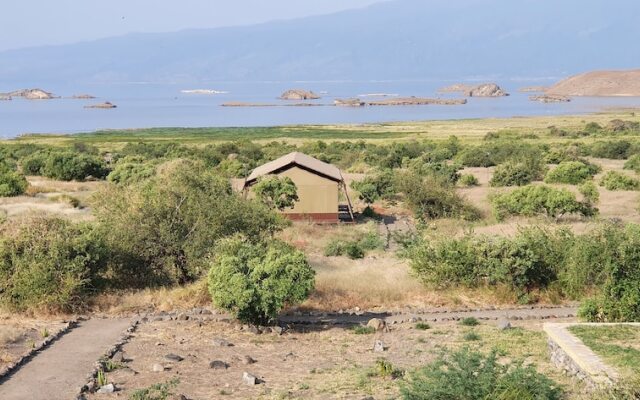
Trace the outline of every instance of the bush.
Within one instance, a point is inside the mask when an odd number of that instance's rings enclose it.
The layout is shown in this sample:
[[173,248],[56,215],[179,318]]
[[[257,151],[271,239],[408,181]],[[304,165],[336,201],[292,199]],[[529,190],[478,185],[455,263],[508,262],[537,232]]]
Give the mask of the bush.
[[107,177],[108,181],[121,185],[127,185],[140,182],[152,177],[155,174],[156,166],[155,162],[147,161],[140,157],[134,157],[128,156],[118,161],[114,168]]
[[358,242],[349,242],[345,244],[344,249],[344,253],[351,259],[360,259],[364,258],[365,254],[364,250]]
[[600,186],[604,186],[607,190],[616,191],[624,190],[629,191],[636,190],[640,189],[640,181],[636,179],[616,171],[608,171],[605,175],[600,182]]
[[498,220],[503,220],[510,215],[516,215],[529,216],[544,215],[555,218],[568,214],[577,214],[588,217],[596,214],[597,210],[588,202],[578,202],[574,194],[564,189],[557,189],[542,185],[532,185],[519,188],[509,193],[505,193],[496,195],[491,199],[494,214]]
[[479,181],[478,180],[474,175],[470,174],[464,174],[459,177],[459,182],[462,186],[469,187],[477,186],[479,185]]
[[541,180],[544,174],[544,167],[539,160],[531,160],[528,162],[522,162],[508,161],[497,166],[490,182],[490,186],[523,186],[528,184],[535,180]]
[[343,241],[338,239],[332,239],[327,245],[324,250],[324,255],[327,257],[335,257],[340,256],[344,254],[344,250]]
[[597,167],[578,161],[567,161],[565,162],[561,162],[558,166],[547,173],[544,180],[547,183],[579,184],[593,177],[598,171]]
[[351,183],[351,187],[359,193],[359,199],[363,201],[367,204],[371,204],[380,199],[390,199],[395,195],[394,184],[394,173],[390,170],[386,170],[372,175],[368,175],[361,181],[355,181]]
[[60,219],[38,217],[31,219],[23,220],[10,226],[6,225],[2,226],[0,233],[0,303],[9,310],[18,311],[39,310],[73,312],[79,310],[85,303],[88,297],[97,287],[99,275],[103,269],[107,253],[106,248],[95,231],[88,226],[74,224]]
[[324,250],[324,255],[328,257],[333,257],[345,255],[352,259],[360,259],[364,257],[366,252],[384,247],[384,243],[382,239],[378,234],[375,225],[359,239],[355,240],[332,239],[327,245]]
[[616,141],[601,141],[593,143],[588,150],[590,155],[593,157],[611,159],[627,159],[633,150],[632,144],[626,140],[618,140]]
[[401,395],[404,400],[432,400],[436,399],[457,400],[517,399],[559,400],[563,398],[563,393],[556,383],[536,371],[532,365],[525,366],[518,362],[506,365],[499,364],[497,354],[494,350],[487,355],[464,348],[449,355],[443,355],[432,363],[410,374],[409,379],[401,385]]
[[587,181],[580,186],[579,189],[580,194],[583,196],[585,202],[587,202],[590,204],[597,204],[599,200],[599,192],[597,186],[591,181]]
[[282,211],[287,208],[294,208],[295,202],[299,201],[297,193],[297,188],[294,182],[288,177],[269,176],[260,179],[258,183],[254,185],[252,189],[255,194],[257,199],[271,209],[275,209]]
[[314,288],[314,270],[309,266],[304,253],[282,242],[274,241],[268,244],[251,244],[239,236],[221,241],[216,248],[209,275],[209,289],[215,305],[232,313],[235,317],[244,322],[263,325],[272,322],[286,305],[293,305],[304,301]]
[[[640,322],[640,225],[629,225],[616,240],[611,241],[605,260],[603,275],[604,281],[599,295],[583,303],[579,311],[579,316],[589,321],[596,322]],[[602,255],[597,255],[598,259],[602,259]]]
[[50,154],[44,167],[43,174],[50,178],[66,181],[76,180],[81,181],[91,177],[98,179],[102,179],[108,175],[108,171],[103,160],[87,154],[80,154],[68,152],[62,153],[54,153]]
[[625,163],[623,168],[627,170],[632,170],[636,172],[636,173],[640,173],[640,154],[637,154],[630,157],[629,158]]
[[397,191],[402,194],[403,199],[406,204],[413,212],[416,217],[422,220],[445,218],[461,218],[467,220],[477,220],[481,216],[479,210],[467,203],[460,195],[456,193],[453,187],[446,183],[432,176],[422,177],[414,173],[408,172],[403,173],[399,173],[396,178]]
[[20,195],[24,193],[28,187],[28,183],[25,177],[21,174],[13,170],[4,164],[0,163],[0,197],[9,197],[16,196]]
[[175,160],[160,166],[155,176],[145,181],[127,186],[108,185],[97,192],[94,198],[94,212],[100,228],[113,251],[113,279],[120,282],[113,282],[126,287],[144,287],[152,285],[181,284],[195,280],[205,272],[207,264],[205,259],[219,239],[239,233],[245,235],[250,241],[257,241],[283,228],[287,222],[283,218],[256,201],[246,200],[233,192],[228,180],[215,175],[201,163],[182,160]]
[[469,317],[465,318],[460,321],[460,325],[465,326],[476,326],[480,324],[478,320],[476,318],[472,317]]
[[21,167],[23,173],[27,175],[34,175],[38,176],[43,175],[44,170],[49,154],[48,152],[40,151],[29,155],[22,159],[20,163]]

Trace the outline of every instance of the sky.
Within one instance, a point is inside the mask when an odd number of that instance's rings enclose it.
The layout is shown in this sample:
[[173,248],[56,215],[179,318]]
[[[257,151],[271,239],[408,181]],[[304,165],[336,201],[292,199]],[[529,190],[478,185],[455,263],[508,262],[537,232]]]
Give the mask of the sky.
[[137,32],[167,32],[185,29],[255,24],[276,19],[288,19],[335,12],[347,9],[363,7],[384,0],[106,0],[12,0],[4,2],[0,16],[0,51],[10,49],[34,46],[71,43]]

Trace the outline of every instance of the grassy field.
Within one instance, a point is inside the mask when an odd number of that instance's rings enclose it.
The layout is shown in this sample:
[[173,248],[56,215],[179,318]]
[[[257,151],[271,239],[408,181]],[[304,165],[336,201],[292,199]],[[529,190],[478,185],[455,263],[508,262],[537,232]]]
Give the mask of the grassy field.
[[548,116],[458,120],[345,125],[300,125],[276,127],[238,128],[163,128],[108,130],[70,135],[51,135],[43,134],[22,136],[14,140],[20,142],[63,145],[78,142],[87,142],[102,148],[108,148],[130,142],[167,141],[179,141],[184,144],[198,145],[222,141],[247,140],[260,142],[276,140],[284,140],[290,143],[296,143],[312,140],[361,140],[387,142],[397,140],[424,139],[443,140],[453,135],[457,136],[463,143],[472,143],[480,141],[488,132],[505,131],[516,131],[521,135],[538,135],[539,138],[531,140],[555,141],[572,140],[548,136],[548,127],[552,126],[571,131],[580,130],[586,123],[593,122],[603,125],[614,119],[621,119],[640,122],[640,116],[632,110],[620,110],[586,115],[560,116]]
[[619,325],[615,326],[579,326],[571,326],[569,330],[578,337],[607,363],[617,368],[624,376],[635,377],[640,376],[640,327]]

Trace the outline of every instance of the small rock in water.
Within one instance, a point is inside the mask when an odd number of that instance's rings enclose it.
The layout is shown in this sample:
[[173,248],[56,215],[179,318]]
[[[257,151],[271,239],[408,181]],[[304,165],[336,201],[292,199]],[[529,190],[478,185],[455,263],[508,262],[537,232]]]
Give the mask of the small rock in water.
[[228,368],[228,366],[225,362],[218,360],[214,360],[209,363],[209,367],[212,369],[221,370],[221,369],[224,370]]
[[102,393],[100,394],[107,393],[114,393],[116,389],[114,384],[111,383],[103,386],[98,389],[97,393]]
[[224,339],[220,338],[214,338],[212,342],[214,346],[219,347],[229,347],[233,346],[233,344]]
[[259,383],[259,381],[257,377],[247,372],[244,372],[243,375],[242,379],[244,384],[246,385],[253,386]]
[[154,364],[152,368],[153,372],[161,372],[165,371],[165,367],[163,365],[159,364]]
[[382,352],[386,351],[386,348],[384,344],[385,343],[380,340],[376,340],[374,344],[373,351],[376,352]]
[[171,353],[170,353],[166,355],[165,354],[165,359],[172,361],[179,362],[184,360],[184,358],[182,356]]

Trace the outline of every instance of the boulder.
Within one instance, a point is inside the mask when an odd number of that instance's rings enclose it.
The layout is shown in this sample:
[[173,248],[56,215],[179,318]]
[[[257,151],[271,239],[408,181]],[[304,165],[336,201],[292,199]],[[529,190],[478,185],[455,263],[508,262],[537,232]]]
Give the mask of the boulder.
[[336,99],[334,100],[334,104],[335,106],[356,107],[362,107],[366,105],[366,102],[363,101],[357,98],[353,98],[351,99]]
[[97,391],[97,393],[104,394],[110,393],[114,393],[116,389],[115,385],[112,383],[100,387]]
[[153,372],[163,372],[165,371],[165,367],[163,365],[159,364],[155,363],[157,364],[153,364],[152,369]]
[[373,351],[376,352],[383,352],[387,350],[387,347],[385,347],[385,343],[380,340],[376,340],[374,344]]
[[571,98],[566,96],[556,95],[533,95],[528,98],[532,101],[536,101],[544,103],[549,103],[570,102]]
[[242,364],[247,365],[253,364],[256,363],[256,360],[255,360],[251,357],[247,355],[244,355],[241,360]]
[[92,105],[88,105],[83,108],[92,109],[112,109],[117,108],[117,106],[108,101],[106,102]]
[[474,87],[467,91],[467,96],[472,97],[499,97],[508,96],[509,94],[507,93],[496,84],[494,83],[485,83],[487,84],[482,84]]
[[252,386],[256,385],[259,383],[259,379],[254,375],[247,372],[243,372],[242,380],[245,385]]
[[512,328],[512,326],[509,320],[505,318],[498,320],[497,326],[499,330],[507,330]]
[[224,362],[220,360],[214,360],[209,363],[209,367],[212,369],[219,370],[226,370],[228,367],[228,365]]
[[8,96],[15,97],[22,97],[29,100],[41,100],[52,99],[57,98],[53,94],[45,91],[41,89],[24,89],[15,91],[8,94]]
[[386,329],[386,323],[384,320],[377,318],[373,318],[368,321],[367,326],[368,328],[372,328],[379,332],[380,331],[382,331]]
[[166,355],[165,356],[164,358],[170,361],[179,362],[183,361],[185,359],[181,356],[176,354],[170,353]]
[[233,345],[233,344],[222,338],[215,338],[214,340],[213,338],[212,344],[216,347],[232,347]]
[[112,355],[111,359],[113,362],[120,363],[125,361],[124,353],[122,351],[118,351]]
[[320,96],[316,94],[311,91],[307,91],[300,89],[291,89],[293,90],[288,90],[281,95],[279,99],[286,100],[309,100],[320,99]]

